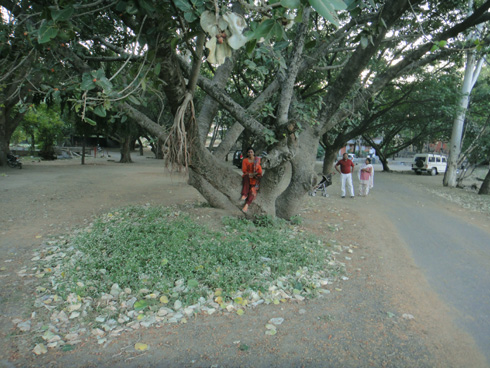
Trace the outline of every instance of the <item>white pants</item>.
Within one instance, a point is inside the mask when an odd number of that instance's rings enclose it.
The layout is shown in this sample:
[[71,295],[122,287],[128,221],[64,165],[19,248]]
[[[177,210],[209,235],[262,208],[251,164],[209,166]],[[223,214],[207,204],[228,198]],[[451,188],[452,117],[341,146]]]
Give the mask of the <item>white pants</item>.
[[360,183],[360,195],[363,196],[367,196],[369,193],[370,188],[369,183]]
[[353,198],[354,196],[354,190],[352,180],[352,173],[346,174],[341,173],[341,193],[342,197],[345,197],[346,193],[345,187],[346,185],[346,181],[349,188],[350,194]]

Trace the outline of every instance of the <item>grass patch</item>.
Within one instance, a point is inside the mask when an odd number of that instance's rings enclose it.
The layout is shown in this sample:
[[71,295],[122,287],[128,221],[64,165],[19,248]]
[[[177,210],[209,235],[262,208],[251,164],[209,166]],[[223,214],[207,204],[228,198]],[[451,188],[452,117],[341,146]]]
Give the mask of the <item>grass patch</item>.
[[335,277],[343,269],[338,265],[333,266],[329,248],[319,239],[304,233],[283,221],[269,217],[260,217],[253,221],[231,218],[225,218],[222,231],[213,231],[192,219],[187,215],[174,209],[153,207],[129,207],[103,216],[73,238],[70,244],[75,251],[69,263],[62,267],[65,282],[59,284],[59,292],[65,295],[74,292],[78,295],[96,297],[110,292],[112,285],[118,284],[120,288],[144,289],[182,300],[186,304],[196,303],[200,297],[208,297],[209,293],[221,289],[224,300],[236,297],[237,292],[251,290],[265,293],[277,280],[281,280],[281,287],[290,292],[310,292],[319,287],[312,279]]

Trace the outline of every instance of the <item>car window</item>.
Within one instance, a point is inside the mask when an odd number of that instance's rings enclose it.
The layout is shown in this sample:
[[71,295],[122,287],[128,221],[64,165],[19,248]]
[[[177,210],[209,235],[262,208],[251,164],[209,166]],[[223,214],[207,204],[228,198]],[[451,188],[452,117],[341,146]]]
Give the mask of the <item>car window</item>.
[[435,162],[435,157],[429,157],[429,162]]
[[444,157],[442,157],[442,162],[445,163],[446,163],[446,158]]
[[441,162],[441,158],[440,157],[436,157],[436,162],[440,162],[439,163]]

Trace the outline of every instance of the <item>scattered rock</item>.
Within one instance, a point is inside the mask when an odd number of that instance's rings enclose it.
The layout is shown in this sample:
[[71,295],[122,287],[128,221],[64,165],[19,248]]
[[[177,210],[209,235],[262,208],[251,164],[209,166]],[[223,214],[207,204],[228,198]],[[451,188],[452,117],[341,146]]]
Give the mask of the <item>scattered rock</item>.
[[28,321],[22,322],[17,324],[17,327],[20,331],[25,332],[26,332],[30,331],[31,327],[31,322],[30,320],[26,320]]
[[47,349],[45,345],[43,344],[38,344],[34,347],[33,352],[34,354],[39,355],[45,354],[47,353]]
[[277,318],[273,318],[269,320],[269,323],[275,325],[280,325],[284,322],[284,318],[278,317]]

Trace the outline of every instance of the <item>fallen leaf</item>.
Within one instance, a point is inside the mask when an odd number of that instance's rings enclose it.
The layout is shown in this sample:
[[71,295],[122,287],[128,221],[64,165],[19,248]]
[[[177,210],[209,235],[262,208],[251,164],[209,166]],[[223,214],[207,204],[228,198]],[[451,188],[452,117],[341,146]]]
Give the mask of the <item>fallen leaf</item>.
[[136,343],[135,346],[135,350],[142,351],[144,351],[148,350],[148,345],[143,343]]
[[169,300],[167,296],[163,296],[160,298],[160,302],[164,304],[170,303],[169,302]]
[[148,306],[148,302],[145,300],[141,300],[136,302],[135,301],[134,308],[137,312],[138,311],[143,309],[147,307]]
[[62,346],[61,350],[64,352],[72,351],[75,348],[74,345],[66,344]]
[[238,309],[236,313],[241,316],[242,315],[244,314],[244,310],[242,309]]

